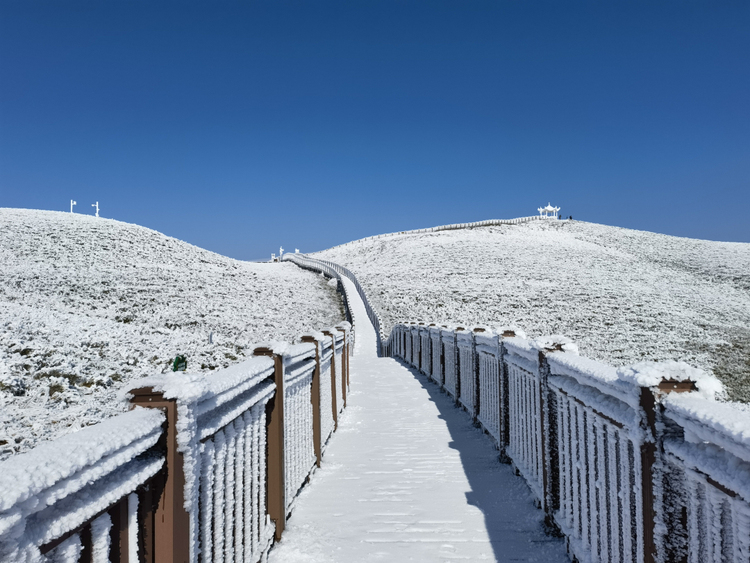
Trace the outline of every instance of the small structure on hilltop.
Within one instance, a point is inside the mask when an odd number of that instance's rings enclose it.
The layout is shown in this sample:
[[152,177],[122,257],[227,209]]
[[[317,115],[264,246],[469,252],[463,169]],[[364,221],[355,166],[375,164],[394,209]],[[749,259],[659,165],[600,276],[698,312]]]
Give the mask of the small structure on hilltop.
[[92,207],[95,207],[95,215],[98,219],[99,215],[99,207],[98,200],[95,204],[91,204]]
[[538,208],[540,216],[547,218],[558,218],[558,214],[561,207],[553,207],[548,203],[547,207],[542,208]]
[[73,213],[73,207],[78,204],[77,203],[77,202],[71,199],[70,202],[70,213]]

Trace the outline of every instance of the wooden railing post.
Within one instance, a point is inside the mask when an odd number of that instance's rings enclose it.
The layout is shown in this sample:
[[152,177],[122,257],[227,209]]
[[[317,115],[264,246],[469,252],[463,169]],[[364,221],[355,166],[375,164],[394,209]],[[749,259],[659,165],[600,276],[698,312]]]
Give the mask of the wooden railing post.
[[643,442],[640,450],[641,472],[642,508],[644,563],[654,563],[657,559],[657,544],[655,536],[656,514],[656,502],[654,486],[655,470],[657,463],[657,455],[661,454],[661,437],[657,419],[659,413],[658,406],[658,397],[670,393],[677,393],[693,391],[697,389],[694,382],[689,380],[681,381],[664,379],[655,387],[641,387],[640,394],[640,402],[646,434],[646,438]]
[[315,358],[316,364],[312,379],[311,388],[311,399],[313,414],[313,442],[316,459],[316,466],[320,468],[322,457],[322,439],[320,382],[321,374],[321,346],[319,338],[312,335],[305,335],[301,337],[301,342],[314,343],[316,354]]
[[547,350],[539,352],[539,406],[541,417],[541,444],[543,488],[543,507],[545,514],[545,524],[550,531],[560,532],[554,520],[554,513],[559,509],[559,468],[558,463],[559,455],[556,437],[558,432],[557,425],[556,407],[549,392],[548,381],[550,370],[546,355],[563,349],[558,344],[556,349]]
[[110,529],[110,546],[109,559],[111,563],[126,563],[128,559],[129,548],[128,543],[129,539],[127,526],[128,508],[128,498],[127,495],[108,510],[111,519],[112,525]]
[[348,360],[347,332],[345,328],[339,326],[333,327],[338,331],[343,333],[342,350],[340,371],[340,375],[342,390],[343,405],[345,409],[347,405],[347,393],[348,383],[347,378],[348,366],[347,368]]
[[656,424],[655,409],[656,401],[651,388],[643,387],[640,394],[640,406],[643,414],[647,437],[643,442],[640,449],[641,473],[642,507],[643,539],[643,563],[654,563],[655,559],[654,527],[655,521],[653,483],[653,469],[656,459]]
[[144,529],[154,530],[150,537],[142,538],[147,543],[140,548],[145,555],[153,554],[153,562],[178,563],[188,563],[190,556],[190,517],[185,508],[184,495],[185,483],[183,453],[177,451],[177,405],[175,400],[165,399],[162,393],[154,392],[153,388],[148,387],[131,391],[131,405],[160,409],[166,414],[166,428],[162,438],[162,444],[165,449],[165,468],[153,479],[153,503],[142,512],[142,516],[148,521]]
[[336,377],[337,370],[336,357],[336,342],[334,333],[329,330],[323,330],[322,333],[327,336],[330,336],[332,340],[332,349],[330,373],[331,381],[331,395],[332,399],[331,403],[332,407],[334,426],[334,431],[336,431],[338,427],[338,413],[337,400]]
[[268,347],[259,347],[254,350],[254,356],[267,356],[272,357],[274,364],[274,379],[276,390],[273,396],[266,405],[267,443],[266,485],[267,497],[266,505],[268,514],[275,524],[275,540],[279,541],[285,528],[286,514],[285,483],[285,467],[284,446],[285,438],[284,415],[284,368],[283,357]]
[[499,432],[500,438],[500,458],[503,463],[510,463],[510,459],[506,452],[510,442],[510,408],[509,385],[509,376],[507,364],[505,358],[507,351],[503,342],[504,338],[515,337],[515,332],[506,329],[499,340],[499,355],[498,362],[499,380],[500,428]]
[[479,357],[476,348],[476,334],[479,333],[485,332],[485,329],[480,327],[476,327],[472,330],[471,347],[472,363],[474,395],[473,399],[474,411],[471,415],[476,425],[478,422],[478,418],[481,406],[480,379],[479,376]]

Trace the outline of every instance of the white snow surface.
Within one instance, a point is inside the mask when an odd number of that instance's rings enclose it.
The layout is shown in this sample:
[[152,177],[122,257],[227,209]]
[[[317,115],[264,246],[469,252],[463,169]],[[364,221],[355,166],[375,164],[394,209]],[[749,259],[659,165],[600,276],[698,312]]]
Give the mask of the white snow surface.
[[726,385],[729,399],[750,402],[750,244],[689,239],[576,221],[539,221],[521,224],[402,235],[358,241],[311,255],[348,267],[357,277],[375,310],[379,312],[386,336],[396,322],[422,321],[465,326],[484,325],[517,325],[532,338],[554,333],[566,336],[578,346],[580,354],[617,367],[645,361],[680,361],[715,375]]
[[353,283],[344,277],[356,331],[355,355],[351,360],[351,388],[339,428],[328,445],[321,467],[300,495],[280,543],[271,550],[268,563],[319,563],[439,561],[534,561],[551,563],[568,561],[563,540],[545,535],[542,528],[543,512],[534,507],[532,495],[523,479],[514,475],[510,466],[500,464],[492,440],[472,424],[470,417],[432,383],[397,360],[376,355],[377,338]]
[[291,341],[301,333],[338,323],[344,318],[340,299],[323,278],[287,263],[249,263],[227,258],[139,226],[91,216],[57,212],[0,208],[0,431],[0,461],[39,443],[92,424],[126,409],[118,394],[119,389],[133,379],[165,372],[176,354],[186,354],[190,372],[207,373],[245,360],[257,341]]

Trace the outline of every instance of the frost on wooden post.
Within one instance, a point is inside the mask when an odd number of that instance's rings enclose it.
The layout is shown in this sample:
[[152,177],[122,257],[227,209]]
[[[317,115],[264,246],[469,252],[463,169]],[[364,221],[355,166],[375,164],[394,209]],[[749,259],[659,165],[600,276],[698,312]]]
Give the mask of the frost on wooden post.
[[475,334],[475,340],[479,386],[478,395],[479,405],[478,420],[494,439],[499,448],[501,444],[500,431],[500,379],[501,375],[500,336],[492,330],[487,330],[481,333]]
[[138,556],[139,535],[138,532],[138,509],[139,501],[137,493],[130,493],[127,498],[127,524],[128,546],[128,555],[129,561],[138,561]]
[[66,540],[47,555],[47,561],[51,563],[78,563],[81,554],[82,546],[79,534],[75,534]]
[[[255,462],[253,479],[245,479],[242,468],[237,464],[238,447],[253,436],[261,435],[258,439],[265,439],[265,407],[276,389],[273,381],[274,361],[268,357],[255,357],[217,372],[208,378],[201,374],[166,374],[137,381],[133,384],[134,388],[150,387],[167,399],[174,399],[177,403],[177,440],[178,452],[182,453],[185,482],[185,509],[190,516],[190,547],[191,561],[198,561],[198,553],[206,561],[223,561],[238,551],[236,528],[244,525],[243,518],[246,495],[259,500],[250,502],[254,519],[264,522],[257,550],[262,553],[269,546],[270,539],[265,522],[265,489],[260,490],[258,483],[265,483],[265,453]],[[273,342],[265,345],[282,353],[289,347],[286,343]],[[245,420],[248,413],[252,413],[252,425],[248,427]],[[238,488],[238,480],[244,484]]]
[[109,563],[109,556],[111,539],[110,534],[112,523],[109,514],[105,513],[93,521],[91,525],[91,536],[92,550],[91,559],[92,563]]

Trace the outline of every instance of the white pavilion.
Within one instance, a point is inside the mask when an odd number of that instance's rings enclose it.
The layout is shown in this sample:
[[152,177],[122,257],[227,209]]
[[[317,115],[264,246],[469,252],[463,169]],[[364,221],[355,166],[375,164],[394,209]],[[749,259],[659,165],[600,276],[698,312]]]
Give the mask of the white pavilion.
[[549,204],[545,207],[538,209],[540,216],[547,218],[558,218],[558,214],[561,207],[554,207]]

